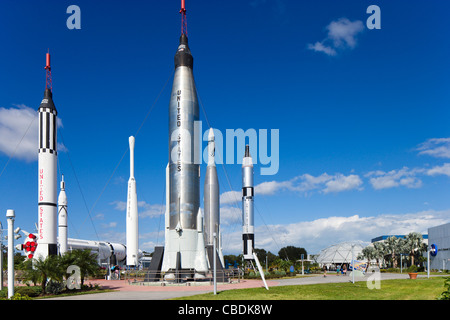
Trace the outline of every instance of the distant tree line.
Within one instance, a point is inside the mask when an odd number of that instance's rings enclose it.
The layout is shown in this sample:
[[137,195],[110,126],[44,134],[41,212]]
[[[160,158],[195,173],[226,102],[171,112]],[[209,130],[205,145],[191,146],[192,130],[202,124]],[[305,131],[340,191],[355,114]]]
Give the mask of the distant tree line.
[[421,234],[416,232],[412,232],[405,236],[405,238],[398,238],[394,236],[389,237],[384,241],[376,242],[364,248],[358,258],[361,260],[365,259],[369,262],[375,260],[377,265],[380,267],[388,267],[397,268],[401,260],[401,254],[403,262],[410,266],[418,265],[420,262],[424,261],[423,253],[427,251],[427,245],[423,242],[423,238]]
[[[255,248],[255,251],[262,266],[265,270],[267,264],[268,269],[270,270],[274,269],[289,272],[291,266],[293,266],[297,271],[301,269],[301,261],[302,253],[305,261],[307,257],[307,253],[306,249],[298,247],[292,246],[287,246],[280,249],[277,255],[271,252],[264,249],[259,248]],[[238,255],[233,255],[224,255],[224,260],[233,266],[235,263],[239,266],[242,266],[242,254]],[[305,268],[310,264],[306,261],[304,264]]]

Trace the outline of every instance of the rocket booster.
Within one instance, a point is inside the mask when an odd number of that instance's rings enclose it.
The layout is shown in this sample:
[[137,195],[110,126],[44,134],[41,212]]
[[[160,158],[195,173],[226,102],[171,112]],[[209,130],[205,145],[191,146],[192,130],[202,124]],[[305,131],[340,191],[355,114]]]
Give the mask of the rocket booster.
[[[38,244],[36,254],[40,255],[44,258],[49,255],[57,255],[57,163],[57,111],[52,98],[52,92],[47,81],[47,87],[44,92],[44,97],[38,109],[39,117],[39,141],[38,164]],[[46,69],[48,73],[50,69],[49,62],[50,55],[47,53],[47,64]]]
[[130,156],[130,177],[128,183],[127,209],[126,216],[126,240],[127,262],[128,266],[138,266],[138,213],[137,202],[136,181],[134,175],[134,153],[135,139],[132,135],[130,138],[129,136]]
[[204,215],[205,227],[206,245],[213,245],[213,234],[217,233],[216,248],[220,248],[218,243],[219,235],[220,213],[219,215],[219,186],[216,166],[215,165],[215,139],[213,129],[211,128],[208,135],[208,163],[205,176],[204,193]]
[[60,255],[65,254],[68,250],[68,225],[67,196],[65,190],[65,185],[64,176],[62,176],[62,180],[60,184],[60,191],[58,199],[58,233],[59,251]]
[[254,212],[253,199],[254,195],[253,184],[253,162],[250,154],[249,147],[247,144],[245,151],[245,155],[243,159],[242,166],[242,198],[243,230],[243,251],[244,259],[249,260],[254,259],[253,253],[254,249]]

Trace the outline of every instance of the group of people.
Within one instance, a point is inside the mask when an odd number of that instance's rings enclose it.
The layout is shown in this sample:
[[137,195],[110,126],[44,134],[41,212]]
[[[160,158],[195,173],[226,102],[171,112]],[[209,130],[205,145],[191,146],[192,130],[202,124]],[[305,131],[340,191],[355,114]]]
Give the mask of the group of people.
[[[339,274],[346,275],[347,271],[347,266],[348,265],[344,264],[341,269],[341,265],[338,265],[336,268],[337,275],[339,276]],[[326,265],[325,264],[323,268],[324,274],[322,275],[326,278],[328,269]]]

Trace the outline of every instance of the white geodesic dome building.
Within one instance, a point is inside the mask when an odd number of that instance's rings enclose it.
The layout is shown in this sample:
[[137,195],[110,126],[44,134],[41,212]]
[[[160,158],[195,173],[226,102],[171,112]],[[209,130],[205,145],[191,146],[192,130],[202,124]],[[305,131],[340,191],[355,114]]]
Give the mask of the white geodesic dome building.
[[332,245],[322,250],[321,250],[314,260],[321,265],[341,265],[345,263],[347,264],[351,263],[352,257],[352,246],[353,248],[353,256],[356,261],[358,255],[362,252],[363,249],[367,244],[361,241],[350,241],[344,242],[338,244]]

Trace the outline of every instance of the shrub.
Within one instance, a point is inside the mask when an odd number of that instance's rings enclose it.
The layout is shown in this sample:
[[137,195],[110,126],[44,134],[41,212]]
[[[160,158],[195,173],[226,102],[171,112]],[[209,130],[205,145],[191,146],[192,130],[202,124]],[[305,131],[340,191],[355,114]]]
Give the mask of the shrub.
[[15,293],[17,293],[23,296],[25,295],[29,297],[35,297],[39,296],[42,292],[42,290],[40,287],[34,286],[36,287],[23,286],[15,289]]
[[32,300],[29,296],[25,295],[21,295],[20,293],[16,293],[9,299],[12,300]]
[[51,280],[50,280],[47,285],[46,288],[46,292],[50,294],[56,295],[61,293],[65,288],[65,286],[63,283]]
[[418,270],[419,268],[417,266],[413,265],[407,268],[407,272],[411,273],[415,273],[419,271]]
[[446,279],[445,277],[444,288],[446,288],[447,289],[443,292],[441,294],[438,298],[438,300],[450,300],[450,277],[447,277]]

